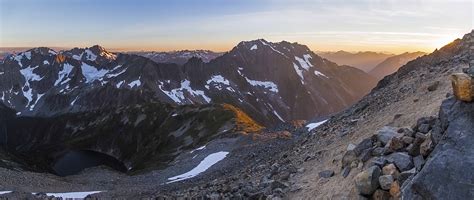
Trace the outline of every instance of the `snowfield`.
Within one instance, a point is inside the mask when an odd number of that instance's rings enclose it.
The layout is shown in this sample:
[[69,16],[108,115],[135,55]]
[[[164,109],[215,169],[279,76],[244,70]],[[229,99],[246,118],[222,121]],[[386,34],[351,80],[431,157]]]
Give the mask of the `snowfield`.
[[[59,197],[65,199],[83,199],[89,195],[99,193],[104,191],[87,191],[85,192],[75,192],[57,193],[46,193],[47,196],[52,196]],[[34,195],[37,193],[31,193]]]
[[221,151],[221,152],[214,153],[209,155],[201,161],[199,165],[194,168],[190,171],[180,175],[168,178],[169,182],[167,182],[167,184],[184,180],[195,177],[196,176],[205,171],[218,162],[224,159],[229,153],[230,152],[225,152]]

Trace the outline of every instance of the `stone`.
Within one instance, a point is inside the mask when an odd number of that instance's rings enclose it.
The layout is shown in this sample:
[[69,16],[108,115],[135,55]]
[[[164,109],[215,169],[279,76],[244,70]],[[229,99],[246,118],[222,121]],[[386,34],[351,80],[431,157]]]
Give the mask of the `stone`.
[[422,168],[425,162],[424,158],[422,158],[424,157],[420,155],[415,157],[414,156],[413,160],[416,170],[417,171],[421,171]]
[[422,124],[418,127],[418,131],[425,134],[429,132],[431,130],[431,126],[428,124]]
[[404,136],[400,139],[407,145],[408,145],[412,143],[413,143],[414,139],[413,137],[408,136]]
[[373,149],[371,148],[367,149],[366,149],[363,151],[362,152],[359,156],[359,159],[363,162],[365,162],[371,158]]
[[386,158],[382,157],[376,157],[372,159],[370,165],[371,166],[375,166],[382,167],[388,162]]
[[401,171],[405,171],[410,169],[414,167],[413,163],[412,158],[411,156],[404,152],[396,152],[387,156],[387,160],[391,163],[395,164],[396,167]]
[[399,128],[397,132],[403,134],[405,136],[413,137],[415,132],[411,129],[406,127],[402,127],[404,128]]
[[351,143],[347,146],[346,151],[351,151],[355,149],[356,147],[357,146]]
[[354,150],[350,150],[352,151],[346,151],[346,152],[343,157],[342,160],[342,167],[349,166],[350,166],[350,165],[353,161],[357,160],[357,156]]
[[388,126],[385,126],[377,132],[377,140],[383,143],[382,144],[382,145],[386,145],[389,141],[391,139],[394,137],[396,137],[401,135],[403,134],[397,133],[397,132],[396,128]]
[[401,194],[400,187],[399,183],[396,181],[394,181],[391,185],[390,189],[389,190],[391,196],[395,198],[399,198]]
[[356,154],[357,155],[359,156],[364,150],[369,149],[373,147],[373,143],[371,138],[367,138],[367,139],[362,140],[355,148],[354,150]]
[[392,138],[391,138],[387,144],[387,146],[386,147],[393,152],[397,151],[405,147],[405,145],[403,141],[400,138],[394,137]]
[[379,177],[379,181],[380,187],[384,190],[389,190],[391,186],[391,185],[394,181],[394,180],[393,176],[389,175],[384,175]]
[[341,172],[341,174],[345,179],[350,173],[351,169],[348,165],[346,168],[345,166]]
[[413,169],[401,172],[398,177],[398,179],[399,183],[403,185],[404,182],[409,178],[414,175],[415,175],[416,171],[416,170],[414,167]]
[[437,90],[438,87],[440,83],[439,81],[436,81],[434,82],[427,87],[427,90],[430,92]]
[[377,189],[372,196],[372,200],[389,200],[390,198],[390,193],[386,191],[379,189]]
[[385,166],[382,169],[383,176],[384,175],[390,175],[394,177],[395,178],[397,178],[399,174],[399,172],[394,164],[389,164]]
[[462,73],[456,73],[452,74],[451,79],[453,90],[454,96],[459,100],[467,102],[471,102],[472,101],[474,96],[473,93],[472,79],[468,74]]
[[333,176],[334,175],[334,171],[332,170],[325,170],[320,172],[319,171],[319,176],[322,178],[329,178]]
[[422,142],[424,143],[421,143],[420,148],[420,154],[425,157],[426,157],[430,154],[434,147],[434,145],[431,138],[431,134],[428,134],[427,138]]
[[379,186],[379,180],[378,180],[381,174],[381,169],[377,166],[372,166],[357,175],[356,174],[355,180],[356,190],[357,190],[359,194],[366,195],[372,195]]
[[415,141],[406,148],[406,149],[409,155],[412,156],[418,156],[420,152],[420,145],[423,143],[424,139],[419,137],[417,137],[413,140]]
[[372,152],[372,156],[380,156],[385,155],[385,148],[381,147],[377,147],[373,149]]

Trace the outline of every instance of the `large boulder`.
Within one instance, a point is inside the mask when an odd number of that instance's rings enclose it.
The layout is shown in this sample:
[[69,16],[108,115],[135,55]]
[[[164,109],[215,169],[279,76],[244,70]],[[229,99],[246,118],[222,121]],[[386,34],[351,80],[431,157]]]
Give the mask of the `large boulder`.
[[420,172],[403,184],[402,191],[403,199],[474,199],[474,108],[474,103],[467,103],[451,98],[446,100],[442,103],[439,115],[441,122],[446,129],[443,137],[430,155],[425,165]]
[[377,166],[372,166],[360,173],[355,177],[355,182],[356,188],[359,193],[359,194],[366,195],[372,195],[376,190],[379,186],[379,178],[381,174],[381,169]]
[[462,101],[468,102],[472,101],[474,96],[473,92],[474,88],[472,82],[473,82],[471,77],[467,74],[463,73],[456,73],[451,76],[452,85],[454,94],[456,98]]

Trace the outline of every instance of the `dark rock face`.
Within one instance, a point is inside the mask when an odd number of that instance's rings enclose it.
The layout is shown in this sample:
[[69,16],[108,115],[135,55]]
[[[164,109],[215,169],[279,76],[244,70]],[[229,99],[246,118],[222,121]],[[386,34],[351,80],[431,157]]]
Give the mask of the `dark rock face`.
[[[224,106],[218,105],[185,106],[175,107],[165,104],[153,103],[124,107],[103,109],[86,112],[71,113],[52,117],[21,117],[9,119],[6,125],[6,131],[0,138],[0,142],[10,152],[21,157],[25,158],[25,162],[38,167],[36,170],[54,171],[61,175],[68,175],[74,169],[69,170],[65,169],[77,156],[88,162],[82,163],[85,167],[109,163],[113,167],[117,167],[120,171],[150,169],[163,166],[181,152],[195,147],[224,134],[228,135],[237,130],[244,130],[251,126],[258,126],[248,119],[245,121],[239,120],[235,109],[229,109]],[[49,167],[54,163],[53,170]],[[79,170],[83,168],[75,166]]]
[[431,154],[422,170],[410,181],[403,186],[403,195],[404,199],[474,199],[474,173],[473,169],[474,161],[474,145],[471,144],[474,139],[474,104],[461,102],[451,98],[443,102],[439,114],[442,126],[445,130],[444,137],[440,141]]
[[219,103],[226,103],[236,106],[264,125],[272,125],[295,119],[306,119],[324,116],[340,111],[357,101],[375,85],[375,79],[360,70],[345,66],[339,66],[316,55],[303,45],[288,42],[272,43],[262,40],[257,40],[240,43],[230,51],[208,63],[194,56],[183,65],[158,63],[142,56],[110,53],[98,45],[83,49],[77,48],[62,52],[56,52],[47,48],[35,48],[16,55],[11,55],[0,62],[0,98],[7,106],[16,110],[22,116],[51,116],[64,113],[87,111],[112,106],[124,106],[148,102],[158,101],[177,105]]

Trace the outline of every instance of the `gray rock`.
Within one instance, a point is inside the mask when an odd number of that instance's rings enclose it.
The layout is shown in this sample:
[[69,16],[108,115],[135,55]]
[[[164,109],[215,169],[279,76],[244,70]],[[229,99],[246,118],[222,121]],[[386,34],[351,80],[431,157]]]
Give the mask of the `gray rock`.
[[393,127],[387,126],[385,126],[377,132],[377,140],[381,142],[382,142],[383,145],[386,145],[391,138],[402,135],[403,134],[397,133],[397,129]]
[[399,181],[402,186],[404,182],[412,176],[415,175],[416,171],[416,170],[414,167],[413,169],[401,172],[398,177],[398,181]]
[[381,174],[381,169],[377,166],[372,166],[360,173],[355,177],[355,182],[356,188],[359,194],[366,195],[372,195],[379,186],[379,178]]
[[431,139],[431,134],[427,134],[427,138],[423,141],[424,142],[420,144],[420,154],[425,157],[429,155],[433,149],[434,147],[434,145]]
[[439,115],[442,125],[447,128],[442,139],[439,142],[430,155],[423,168],[404,188],[403,194],[403,198],[407,199],[411,197],[418,196],[423,199],[474,199],[474,147],[473,143],[474,139],[474,103],[466,103],[450,98],[442,103]]
[[334,171],[332,170],[325,170],[320,172],[319,171],[319,176],[322,178],[329,178],[333,176],[334,175]]
[[391,163],[395,164],[396,167],[401,171],[405,171],[410,169],[414,167],[413,163],[412,158],[411,156],[404,152],[396,152],[387,156],[387,160]]
[[413,143],[414,139],[413,137],[408,136],[404,136],[400,139],[406,144],[410,144]]
[[371,158],[373,149],[371,148],[367,149],[366,149],[363,151],[362,152],[359,156],[359,159],[363,162],[365,162]]
[[377,147],[375,148],[374,148],[372,152],[372,156],[380,156],[385,155],[386,150],[385,149],[384,147]]
[[369,149],[373,147],[373,143],[371,138],[368,138],[363,140],[354,148],[355,154],[359,156],[364,150]]
[[425,161],[423,157],[423,156],[420,155],[413,158],[414,165],[416,169],[416,171],[418,171],[419,172],[422,168],[425,162]]
[[355,151],[351,150],[353,151],[347,151],[344,155],[342,159],[342,167],[349,166],[350,166],[352,162],[357,160],[357,156],[355,152]]
[[429,132],[431,129],[430,125],[428,124],[422,124],[418,127],[418,131],[422,133],[426,133],[425,134]]
[[350,174],[351,168],[352,167],[346,166],[346,168],[345,166],[341,172],[341,175],[345,178]]
[[394,179],[392,175],[384,175],[379,177],[379,181],[380,187],[384,190],[389,190],[392,183],[393,183]]
[[386,158],[384,157],[376,157],[372,159],[370,165],[371,166],[375,166],[382,167],[388,162]]

